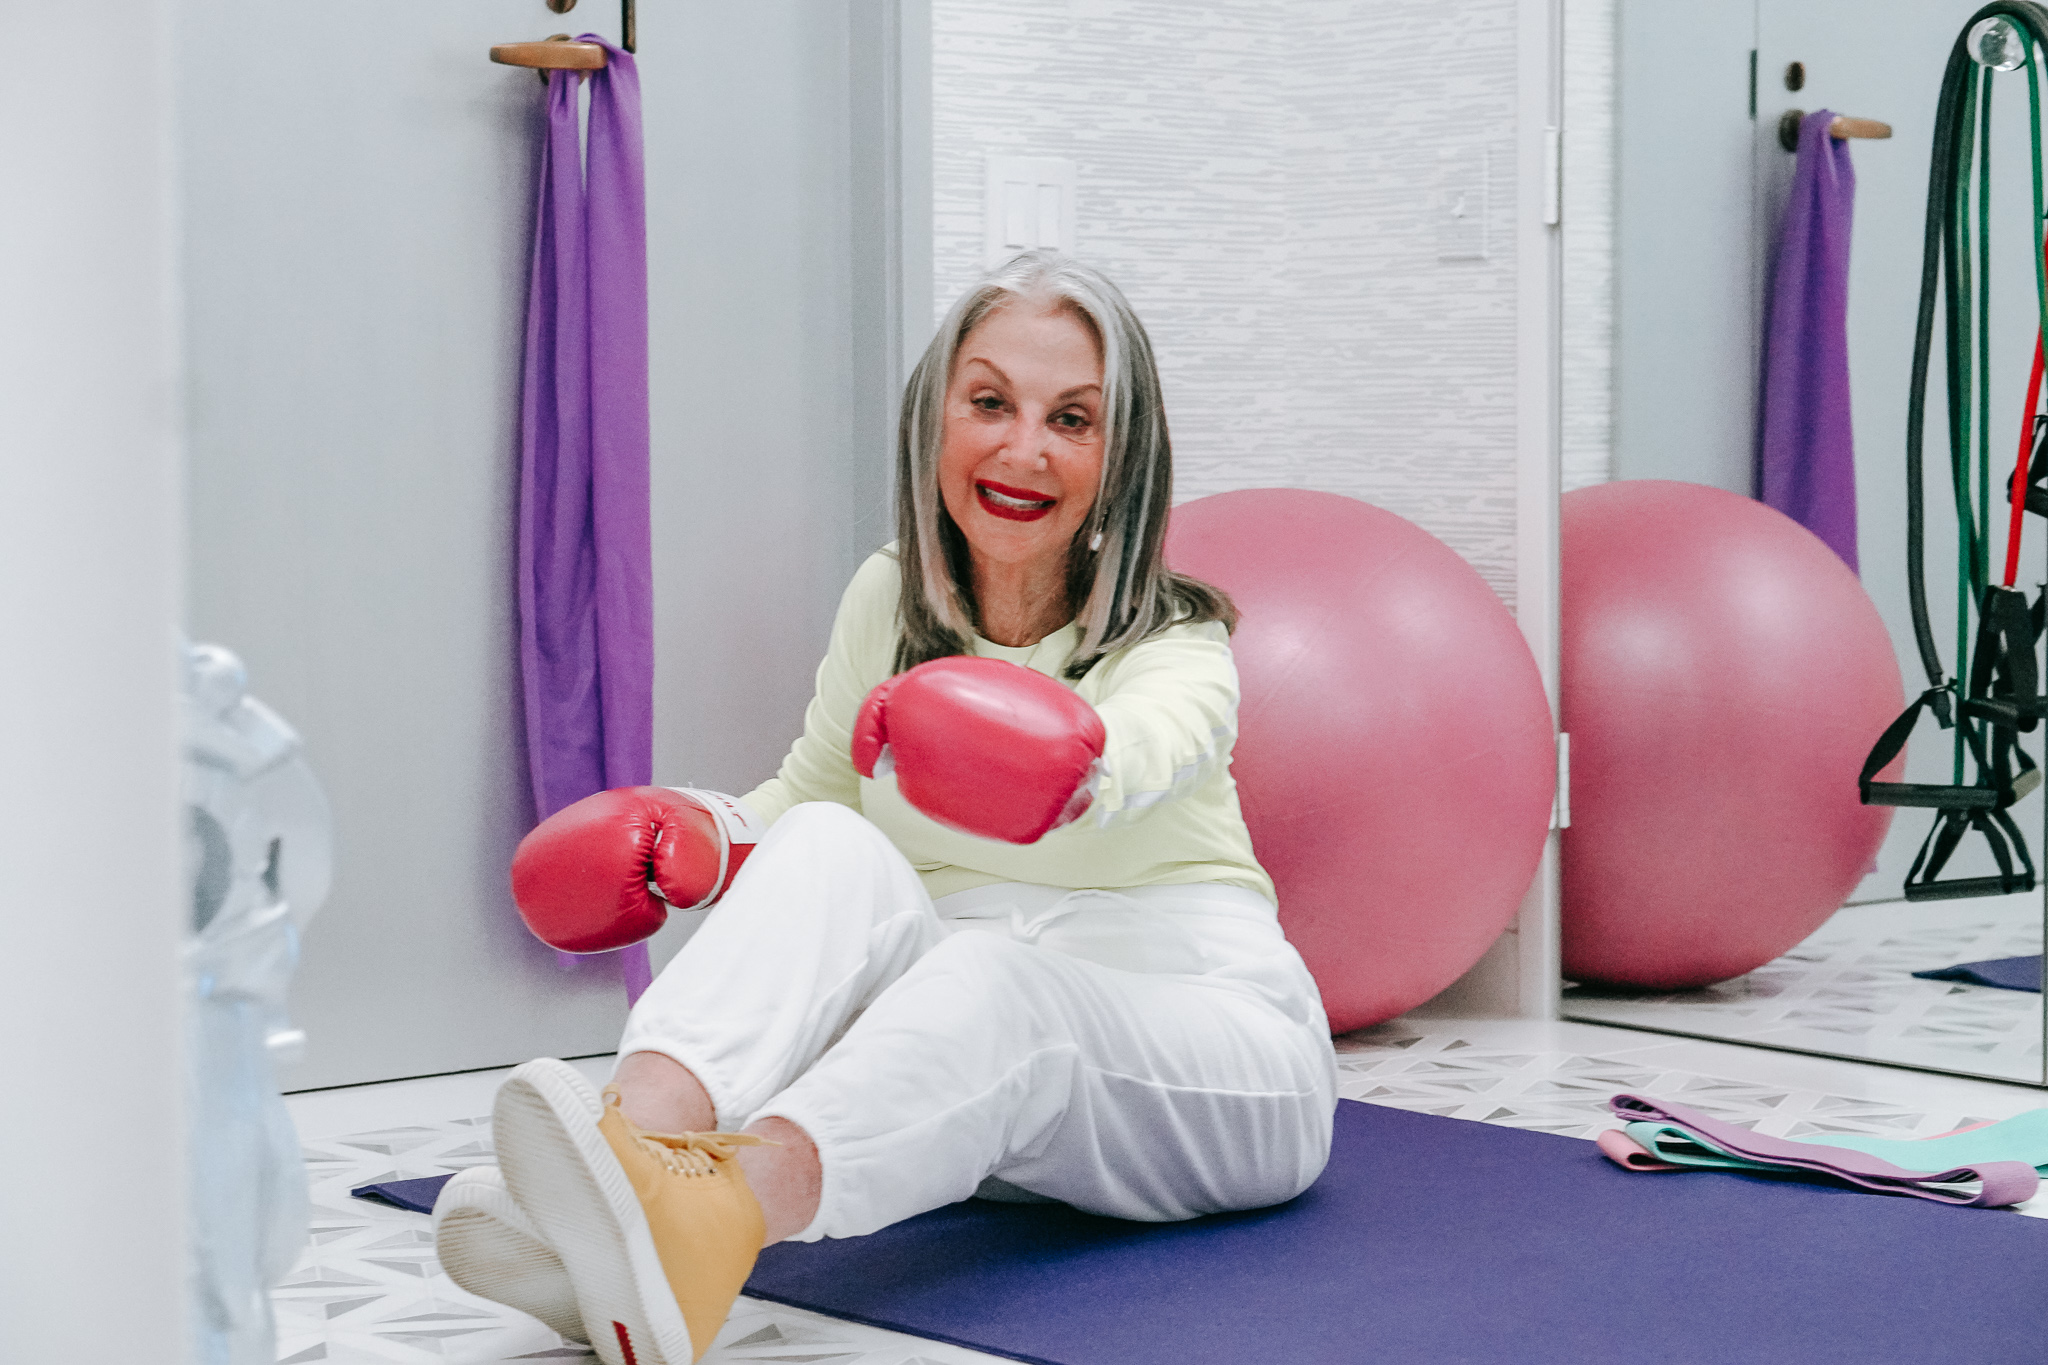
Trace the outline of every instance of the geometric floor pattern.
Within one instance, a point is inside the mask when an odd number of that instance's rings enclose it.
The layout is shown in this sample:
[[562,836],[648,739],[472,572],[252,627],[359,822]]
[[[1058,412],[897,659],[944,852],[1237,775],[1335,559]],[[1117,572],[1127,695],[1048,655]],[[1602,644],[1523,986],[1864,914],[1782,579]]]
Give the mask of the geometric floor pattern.
[[1915,979],[1912,971],[2042,952],[2043,902],[2039,892],[2002,897],[1930,903],[1891,902],[1845,908],[1793,950],[1745,976],[1702,989],[1663,994],[1575,984],[1563,992],[1560,1012],[1569,1019],[1653,1028],[1661,1031],[2039,1084],[2043,1079],[2043,996],[1966,983]]
[[1339,1039],[1339,1093],[1342,1097],[1402,1109],[1588,1139],[1621,1124],[1607,1110],[1608,1098],[1623,1091],[1679,1102],[1759,1134],[1796,1139],[1831,1133],[1910,1138],[1940,1135],[1981,1119],[1979,1115],[1895,1104],[1807,1089],[1716,1077],[1629,1059],[1561,1052],[1510,1050],[1470,1043],[1455,1033],[1426,1033],[1421,1025],[1395,1023]]
[[[277,1293],[281,1362],[338,1365],[579,1360],[593,1357],[531,1319],[461,1292],[437,1268],[427,1217],[352,1198],[349,1188],[381,1180],[442,1173],[492,1161],[488,1119],[471,1117],[309,1142],[305,1147],[314,1207],[310,1244]],[[1604,1108],[1608,1097],[1624,1089],[1682,1102],[1759,1133],[1795,1138],[1826,1132],[1929,1137],[1979,1119],[1969,1112],[1916,1108],[1789,1086],[1733,1080],[1621,1057],[1488,1045],[1454,1026],[1433,1027],[1428,1021],[1397,1021],[1339,1039],[1339,1092],[1346,1099],[1587,1139],[1616,1124]],[[779,1362],[783,1365],[964,1365],[997,1360],[986,1354],[743,1298],[702,1365]]]

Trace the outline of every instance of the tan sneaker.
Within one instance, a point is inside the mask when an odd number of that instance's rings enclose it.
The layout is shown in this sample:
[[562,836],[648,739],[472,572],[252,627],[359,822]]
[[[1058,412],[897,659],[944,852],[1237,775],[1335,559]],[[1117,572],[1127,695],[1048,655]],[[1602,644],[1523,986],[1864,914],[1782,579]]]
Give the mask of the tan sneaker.
[[564,1338],[587,1342],[573,1289],[560,1259],[513,1200],[497,1167],[476,1167],[459,1172],[443,1189],[433,1210],[437,1258],[447,1275],[465,1291],[532,1315]]
[[649,1134],[624,1119],[611,1088],[601,1097],[575,1069],[550,1058],[519,1066],[500,1088],[493,1113],[494,1140],[508,1190],[567,1271],[588,1341],[606,1365],[692,1365],[714,1339],[760,1252],[765,1229],[760,1208],[733,1156],[738,1147],[764,1141],[745,1134]]

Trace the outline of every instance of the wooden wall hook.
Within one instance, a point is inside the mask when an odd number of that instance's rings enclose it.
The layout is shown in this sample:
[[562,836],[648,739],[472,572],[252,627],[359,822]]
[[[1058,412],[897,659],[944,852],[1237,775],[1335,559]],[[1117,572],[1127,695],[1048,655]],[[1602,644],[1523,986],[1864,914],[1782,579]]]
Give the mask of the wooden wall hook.
[[[1836,116],[1828,126],[1828,133],[1836,142],[1852,138],[1863,139],[1889,139],[1894,135],[1890,125],[1876,120],[1843,116]],[[1780,144],[1789,153],[1797,150],[1801,125],[1806,115],[1804,110],[1787,110],[1780,118],[1777,131]]]
[[[567,34],[555,34],[544,41],[493,45],[489,52],[490,60],[500,64],[534,68],[545,85],[549,70],[596,70],[607,66],[608,53],[601,44],[576,41]],[[637,53],[637,20],[635,0],[621,0],[621,49],[627,53]],[[559,14],[573,8],[577,0],[549,0],[549,7]]]
[[609,58],[606,50],[598,44],[574,41],[567,34],[555,35],[544,41],[494,45],[489,52],[491,61],[507,65],[535,68],[543,72],[550,70],[595,70],[605,67]]

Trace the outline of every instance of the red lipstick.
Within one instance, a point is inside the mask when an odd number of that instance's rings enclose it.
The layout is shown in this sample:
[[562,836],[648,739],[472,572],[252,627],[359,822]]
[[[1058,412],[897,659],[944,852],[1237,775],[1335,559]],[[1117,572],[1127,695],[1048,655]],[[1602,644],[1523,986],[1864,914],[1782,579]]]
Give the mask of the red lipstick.
[[1035,521],[1049,514],[1057,503],[1057,498],[1046,498],[1032,490],[1014,488],[987,480],[978,480],[975,485],[979,503],[983,509],[1000,518],[1017,521]]

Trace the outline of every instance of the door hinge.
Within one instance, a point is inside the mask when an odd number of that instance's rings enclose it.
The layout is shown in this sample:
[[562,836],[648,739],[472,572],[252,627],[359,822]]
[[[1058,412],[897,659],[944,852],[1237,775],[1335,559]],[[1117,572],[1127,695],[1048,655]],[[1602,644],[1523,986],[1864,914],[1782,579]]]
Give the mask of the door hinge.
[[1570,809],[1570,738],[1568,733],[1560,732],[1556,736],[1556,786],[1550,828],[1557,831],[1568,828],[1571,822]]
[[1543,221],[1546,226],[1558,226],[1561,222],[1562,184],[1562,167],[1561,129],[1551,125],[1544,130]]

